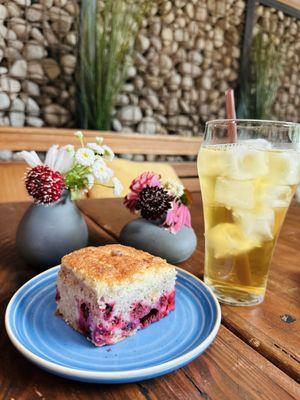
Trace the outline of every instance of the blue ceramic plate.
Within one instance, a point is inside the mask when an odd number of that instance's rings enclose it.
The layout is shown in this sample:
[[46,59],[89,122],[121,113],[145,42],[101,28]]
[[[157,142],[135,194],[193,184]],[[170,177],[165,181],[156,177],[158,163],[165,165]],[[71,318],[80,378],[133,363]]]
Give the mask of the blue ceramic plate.
[[59,267],[54,267],[36,276],[19,289],[12,298],[6,310],[6,329],[13,344],[23,355],[43,369],[66,378],[83,381],[98,383],[116,383],[137,381],[151,378],[168,373],[183,366],[204,352],[213,341],[219,329],[221,317],[220,307],[215,297],[207,286],[194,276],[183,270],[178,268],[176,303],[175,311],[171,312],[167,317],[121,342],[114,345],[97,348],[88,341],[81,335],[65,324],[61,318],[54,315],[56,306],[54,298],[56,278]]

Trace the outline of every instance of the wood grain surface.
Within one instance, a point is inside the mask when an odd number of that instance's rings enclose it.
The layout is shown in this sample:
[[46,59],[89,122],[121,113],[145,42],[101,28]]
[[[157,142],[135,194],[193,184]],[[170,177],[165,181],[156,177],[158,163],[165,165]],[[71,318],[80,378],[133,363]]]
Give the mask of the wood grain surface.
[[[223,322],[225,326],[276,365],[295,379],[300,380],[300,272],[299,267],[300,247],[300,204],[294,203],[289,210],[276,247],[270,273],[265,301],[261,305],[254,307],[242,307],[222,306]],[[120,207],[120,200],[109,199],[100,203],[105,205],[104,210],[109,209],[109,213],[102,212],[96,200],[78,204],[86,214],[117,240],[122,226],[132,218],[127,209]],[[204,234],[202,205],[199,193],[194,195],[194,202],[192,206],[192,222],[198,238],[198,245],[194,255],[180,266],[198,276],[202,277],[204,256]],[[289,315],[295,320],[291,323],[284,322],[284,315]]]
[[[300,253],[297,249],[297,238],[300,230],[295,221],[299,216],[299,210],[291,209],[286,226],[286,235],[291,235],[291,241],[285,240],[279,242],[265,304],[274,306],[272,312],[265,308],[265,322],[260,328],[260,332],[251,334],[252,343],[247,337],[246,333],[255,326],[260,326],[263,317],[259,311],[261,306],[249,311],[236,308],[223,307],[224,323],[214,343],[204,354],[188,365],[175,372],[159,378],[134,384],[112,385],[95,385],[69,381],[55,376],[41,370],[29,362],[16,351],[8,339],[4,326],[4,314],[7,303],[15,290],[31,277],[37,273],[24,263],[19,256],[15,247],[15,234],[18,223],[29,203],[8,203],[0,205],[0,312],[1,318],[0,325],[0,400],[68,399],[141,400],[167,400],[175,399],[184,400],[205,399],[238,400],[265,399],[275,400],[296,399],[300,397],[300,387],[292,377],[297,367],[287,367],[285,358],[272,352],[271,342],[285,345],[285,350],[298,356],[295,345],[299,332],[296,324],[289,324],[289,329],[285,329],[282,320],[277,321],[278,312],[290,313],[298,318],[296,281],[297,273],[294,268]],[[89,227],[91,244],[99,245],[116,241],[120,229],[131,217],[125,208],[120,206],[120,200],[86,200],[78,203],[84,213]],[[191,259],[181,266],[201,276],[203,268],[203,231],[201,223],[201,201],[195,201],[193,208],[193,221],[199,237],[199,246]],[[281,285],[272,281],[277,280],[280,274],[276,272],[280,265],[285,267],[286,261],[291,263],[281,275]],[[279,311],[277,310],[283,291],[288,293]],[[290,242],[294,251],[289,258],[286,254]],[[253,343],[254,339],[260,340],[260,347]],[[281,251],[285,253],[280,262]],[[249,329],[244,324],[248,319]],[[262,351],[262,346],[266,346],[266,352]]]

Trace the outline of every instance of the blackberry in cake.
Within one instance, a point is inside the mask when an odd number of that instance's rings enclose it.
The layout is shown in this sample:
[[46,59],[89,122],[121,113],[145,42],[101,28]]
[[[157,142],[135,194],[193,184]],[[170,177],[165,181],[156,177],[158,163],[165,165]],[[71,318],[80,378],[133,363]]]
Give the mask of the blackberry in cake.
[[58,274],[56,299],[57,305],[57,311],[70,326],[84,335],[97,346],[110,345],[120,341],[166,316],[175,308],[175,286],[176,272],[175,267],[169,264],[163,259],[133,248],[120,245],[107,245],[98,247],[88,247],[73,252],[63,257],[60,270]]

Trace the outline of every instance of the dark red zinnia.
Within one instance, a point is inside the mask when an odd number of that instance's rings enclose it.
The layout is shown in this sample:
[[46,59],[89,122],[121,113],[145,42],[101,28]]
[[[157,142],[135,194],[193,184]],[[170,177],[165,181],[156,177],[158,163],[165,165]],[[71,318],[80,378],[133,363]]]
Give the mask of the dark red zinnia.
[[62,192],[65,187],[63,177],[58,171],[54,171],[46,165],[39,165],[29,170],[26,176],[25,181],[25,185],[29,195],[33,197],[34,201],[37,203],[49,204],[55,202],[60,199]]

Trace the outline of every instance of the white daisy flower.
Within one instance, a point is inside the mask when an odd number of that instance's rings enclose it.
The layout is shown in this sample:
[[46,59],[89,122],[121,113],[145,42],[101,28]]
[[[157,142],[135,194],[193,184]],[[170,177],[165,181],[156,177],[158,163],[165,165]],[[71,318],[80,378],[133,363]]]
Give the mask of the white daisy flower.
[[179,198],[184,194],[184,186],[180,183],[174,179],[168,179],[164,181],[163,185],[166,190],[176,197]]
[[110,168],[108,168],[104,161],[100,159],[97,159],[93,165],[92,168],[93,173],[96,179],[99,183],[104,184],[108,183],[111,178],[112,178],[114,173],[113,172]]
[[75,158],[78,163],[84,166],[92,166],[95,160],[95,156],[94,152],[90,149],[86,148],[82,147],[84,148],[81,148],[76,151]]
[[119,179],[115,177],[113,177],[112,180],[113,186],[114,184],[113,192],[114,196],[119,197],[122,195],[123,187],[123,186]]
[[74,134],[75,137],[81,140],[82,138],[83,140],[83,135],[82,131],[76,131]]
[[102,137],[97,136],[96,138],[95,138],[98,145],[102,145],[102,144],[104,140],[104,138]]
[[102,155],[104,154],[104,150],[102,146],[101,146],[96,143],[87,143],[87,147],[94,151],[95,152]]
[[93,174],[88,174],[83,177],[86,179],[87,185],[87,189],[90,190],[94,185],[95,179]]
[[109,161],[113,160],[114,156],[114,153],[110,147],[106,145],[103,145],[102,147],[104,151],[104,158],[108,159]]

